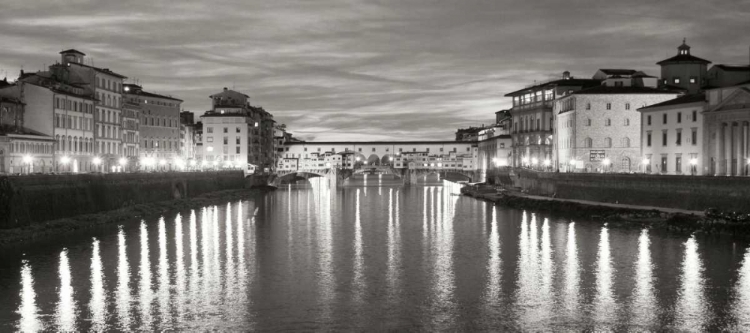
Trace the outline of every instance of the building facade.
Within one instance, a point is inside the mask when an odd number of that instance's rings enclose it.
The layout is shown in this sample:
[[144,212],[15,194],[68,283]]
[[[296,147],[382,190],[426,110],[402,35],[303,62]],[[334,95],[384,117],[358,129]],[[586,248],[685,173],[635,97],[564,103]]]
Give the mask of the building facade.
[[627,84],[619,84],[620,78],[604,79],[600,86],[579,90],[561,98],[555,103],[556,131],[554,168],[562,172],[638,172],[641,153],[640,144],[640,131],[641,116],[637,109],[675,98],[678,92],[650,87],[638,86],[637,81],[631,81]]
[[513,101],[513,106],[510,110],[512,121],[511,137],[512,141],[512,154],[510,163],[512,167],[540,167],[544,162],[553,159],[553,136],[554,126],[553,107],[555,99],[580,89],[598,85],[600,81],[595,79],[574,79],[567,71],[563,73],[562,78],[538,84],[506,94],[505,97],[511,97]]
[[[24,104],[21,100],[1,95],[9,91],[0,92],[0,174],[25,174],[41,172],[46,173],[54,171],[53,157],[54,153],[54,140],[49,136],[24,128]],[[0,89],[10,86],[3,85]]]
[[638,109],[641,114],[641,143],[642,157],[640,171],[647,173],[655,173],[677,175],[701,175],[708,174],[708,167],[704,165],[703,151],[703,110],[706,105],[705,94],[700,93],[680,97],[660,103]]
[[123,150],[122,127],[122,96],[123,80],[127,77],[105,68],[100,68],[85,64],[85,54],[73,49],[61,51],[61,66],[66,67],[75,84],[84,85],[92,92],[96,102],[96,108],[94,114],[94,139],[95,143],[94,150],[97,155],[95,168],[99,171],[106,172],[113,172],[121,169],[120,160],[124,157]]
[[195,134],[194,112],[182,111],[180,114],[180,146],[182,159],[185,160],[188,165],[195,166],[197,162],[196,163]]
[[122,106],[122,139],[124,160],[123,165],[124,169],[130,171],[138,169],[140,161],[140,126],[142,106],[139,99],[124,95]]
[[169,96],[161,95],[145,91],[140,85],[132,84],[125,84],[123,97],[129,102],[140,104],[139,141],[140,145],[139,152],[140,168],[146,170],[174,170],[184,166],[179,158],[181,154],[180,143],[180,113],[182,100]]
[[708,82],[707,71],[707,67],[711,62],[707,60],[691,55],[690,46],[687,45],[685,39],[678,49],[678,54],[670,58],[661,61],[657,63],[661,68],[661,86],[663,87],[684,89],[689,94],[694,94],[699,92]]
[[729,87],[710,89],[706,92],[708,104],[704,112],[704,131],[703,142],[705,150],[703,164],[710,167],[709,174],[728,176],[749,176],[748,168],[750,164],[750,82]]

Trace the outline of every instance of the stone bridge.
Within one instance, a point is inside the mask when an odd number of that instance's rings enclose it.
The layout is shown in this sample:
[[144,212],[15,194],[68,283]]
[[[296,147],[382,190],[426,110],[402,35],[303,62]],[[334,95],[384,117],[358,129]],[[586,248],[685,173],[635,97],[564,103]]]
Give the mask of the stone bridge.
[[418,179],[433,174],[437,174],[440,179],[445,179],[451,181],[471,181],[476,178],[475,172],[461,169],[453,169],[417,168],[413,169],[405,168],[393,168],[389,166],[378,166],[355,169],[329,168],[306,169],[302,169],[290,171],[278,171],[275,176],[269,179],[269,185],[279,187],[284,181],[292,181],[296,178],[303,178],[307,179],[315,177],[322,177],[327,178],[330,188],[334,188],[343,184],[344,180],[356,174],[392,174],[403,180],[404,184],[417,184]]

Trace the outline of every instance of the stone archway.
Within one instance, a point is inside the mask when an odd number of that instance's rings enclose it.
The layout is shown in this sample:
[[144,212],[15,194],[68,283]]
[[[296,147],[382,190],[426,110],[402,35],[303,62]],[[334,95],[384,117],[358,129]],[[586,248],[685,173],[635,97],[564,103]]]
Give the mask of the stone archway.
[[392,165],[393,163],[394,155],[390,154],[387,154],[383,156],[380,161],[381,163],[381,165]]
[[379,156],[375,154],[371,154],[368,158],[366,162],[367,162],[366,166],[379,166],[381,165],[381,161]]

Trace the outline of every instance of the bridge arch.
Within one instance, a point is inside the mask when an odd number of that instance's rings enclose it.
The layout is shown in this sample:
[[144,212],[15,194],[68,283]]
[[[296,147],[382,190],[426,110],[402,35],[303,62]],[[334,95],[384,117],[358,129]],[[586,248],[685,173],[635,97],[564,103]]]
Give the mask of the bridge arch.
[[381,165],[385,166],[387,165],[391,165],[393,164],[394,156],[393,154],[387,153],[381,159]]
[[367,162],[367,166],[379,166],[381,165],[381,161],[379,156],[375,154],[372,154],[368,157]]

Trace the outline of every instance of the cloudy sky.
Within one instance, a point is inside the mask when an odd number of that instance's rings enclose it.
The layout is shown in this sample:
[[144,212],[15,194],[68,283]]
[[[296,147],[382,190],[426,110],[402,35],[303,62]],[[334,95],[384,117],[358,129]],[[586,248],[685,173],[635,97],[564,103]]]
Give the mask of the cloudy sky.
[[694,54],[717,63],[748,63],[750,0],[609,1],[395,0],[304,0],[166,1],[162,0],[105,2],[81,0],[59,1],[2,0],[0,15],[0,77],[16,78],[21,67],[32,72],[58,60],[61,49],[75,48],[89,55],[97,67],[106,67],[136,80],[147,90],[184,99],[183,108],[200,114],[211,107],[208,96],[226,86],[250,95],[252,104],[264,107],[297,136],[310,140],[452,139],[456,128],[491,122],[496,111],[509,106],[504,94],[540,80],[548,80],[569,69],[575,77],[589,77],[599,68],[634,68],[658,75],[656,62],[676,54],[676,48],[685,36]]

